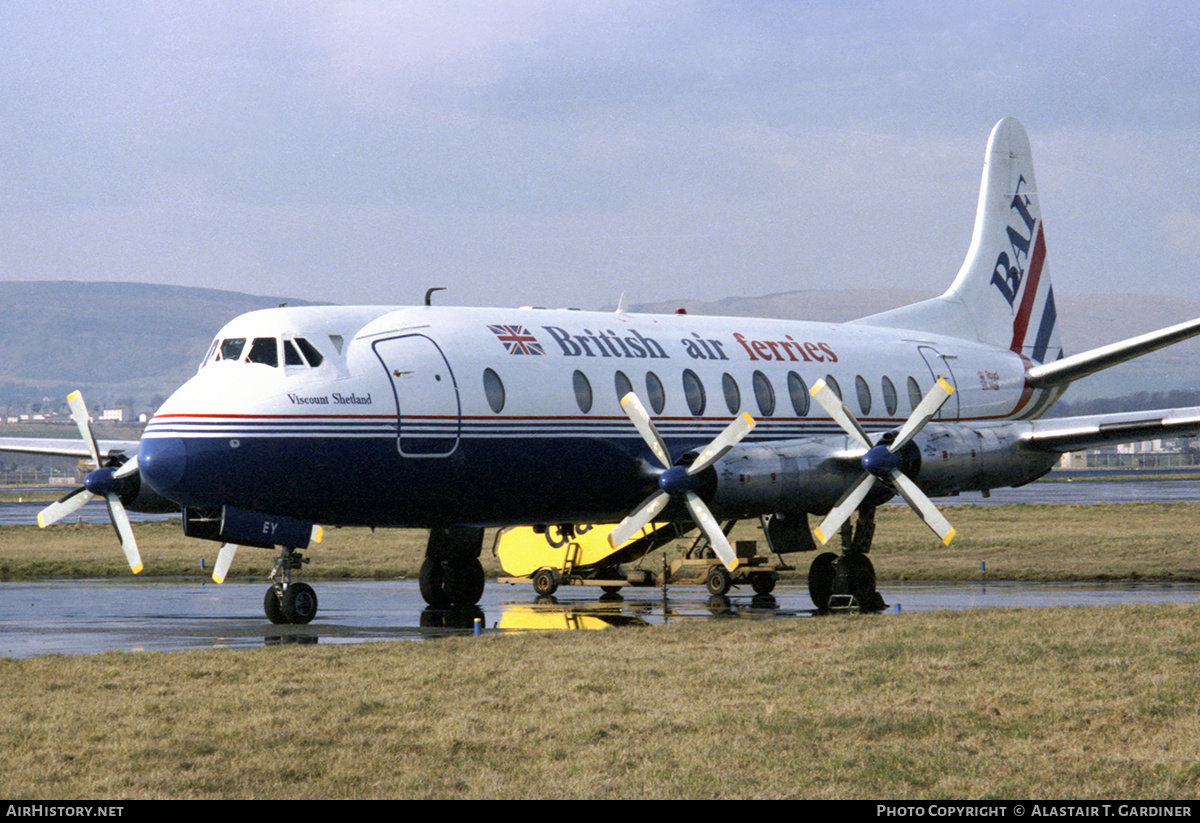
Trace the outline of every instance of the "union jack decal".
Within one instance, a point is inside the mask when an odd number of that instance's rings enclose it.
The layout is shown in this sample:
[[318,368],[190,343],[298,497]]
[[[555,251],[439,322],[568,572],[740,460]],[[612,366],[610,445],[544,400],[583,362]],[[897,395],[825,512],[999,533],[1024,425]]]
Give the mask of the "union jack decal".
[[506,325],[488,325],[489,329],[506,348],[509,354],[518,355],[543,355],[544,351],[537,339],[522,326]]

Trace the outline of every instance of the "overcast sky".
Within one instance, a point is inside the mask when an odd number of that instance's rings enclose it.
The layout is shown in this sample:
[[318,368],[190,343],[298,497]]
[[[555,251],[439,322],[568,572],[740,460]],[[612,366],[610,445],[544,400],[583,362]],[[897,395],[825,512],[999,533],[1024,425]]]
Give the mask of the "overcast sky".
[[600,307],[629,292],[633,300],[719,297],[838,287],[911,287],[938,292],[950,283],[968,245],[986,138],[1000,116],[1015,114],[1030,132],[1047,230],[1049,271],[1063,294],[1135,291],[1200,298],[1200,12],[1195,2],[688,2],[300,0],[61,2],[6,0],[0,6],[0,278],[118,280],[200,286],[343,303],[419,303],[428,286],[447,286],[439,303]]

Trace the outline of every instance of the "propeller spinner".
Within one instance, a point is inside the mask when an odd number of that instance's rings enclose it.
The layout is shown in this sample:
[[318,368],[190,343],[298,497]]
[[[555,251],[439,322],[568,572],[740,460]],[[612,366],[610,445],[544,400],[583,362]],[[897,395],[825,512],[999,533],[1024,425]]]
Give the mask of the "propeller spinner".
[[118,467],[104,465],[86,407],[80,392],[74,391],[67,398],[72,418],[75,422],[97,468],[86,476],[83,485],[41,511],[38,516],[38,525],[44,528],[66,517],[97,497],[105,498],[110,518],[134,575],[142,572],[143,566],[128,516],[119,496],[124,480],[138,471],[137,456],[133,457]]
[[866,450],[861,459],[864,474],[848,491],[812,533],[823,546],[861,504],[879,479],[889,484],[939,537],[947,546],[956,534],[955,530],[932,502],[902,470],[901,451],[939,411],[956,390],[949,382],[939,377],[936,384],[924,397],[890,443],[873,444],[863,428],[842,401],[822,379],[817,382],[810,393],[841,427]]
[[674,465],[667,447],[645,408],[635,394],[630,392],[621,399],[622,407],[665,470],[658,478],[659,489],[649,497],[632,513],[619,523],[608,537],[613,548],[621,546],[655,518],[674,499],[682,499],[696,523],[705,534],[717,556],[731,572],[739,566],[736,554],[714,516],[696,491],[700,474],[711,466],[751,431],[756,424],[750,414],[742,413],[706,447],[689,466]]

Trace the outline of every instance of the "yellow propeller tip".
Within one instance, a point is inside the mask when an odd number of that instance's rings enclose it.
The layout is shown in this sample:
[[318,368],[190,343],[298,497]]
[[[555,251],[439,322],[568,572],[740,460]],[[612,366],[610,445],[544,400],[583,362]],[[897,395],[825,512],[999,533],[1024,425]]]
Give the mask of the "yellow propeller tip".
[[943,539],[943,544],[947,546],[949,545],[956,535],[956,529],[951,529]]
[[215,572],[212,576],[212,580],[218,584],[222,584],[225,578],[223,577],[219,577]]
[[67,398],[68,402],[75,400],[81,397],[81,392],[77,390],[70,393]]
[[135,575],[139,574],[143,569],[144,565],[140,563],[139,564],[131,568],[132,573]]
[[821,545],[825,545],[828,541],[828,539],[819,528],[813,528],[813,535]]

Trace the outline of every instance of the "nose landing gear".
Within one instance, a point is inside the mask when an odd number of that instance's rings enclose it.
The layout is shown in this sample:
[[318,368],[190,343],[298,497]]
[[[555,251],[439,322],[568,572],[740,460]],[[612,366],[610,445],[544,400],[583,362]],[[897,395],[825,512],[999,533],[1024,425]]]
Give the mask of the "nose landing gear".
[[306,583],[291,581],[292,572],[299,569],[310,560],[293,548],[284,547],[276,561],[270,577],[273,582],[264,596],[264,610],[267,617],[273,624],[307,624],[316,616],[318,605],[317,595],[311,586]]

